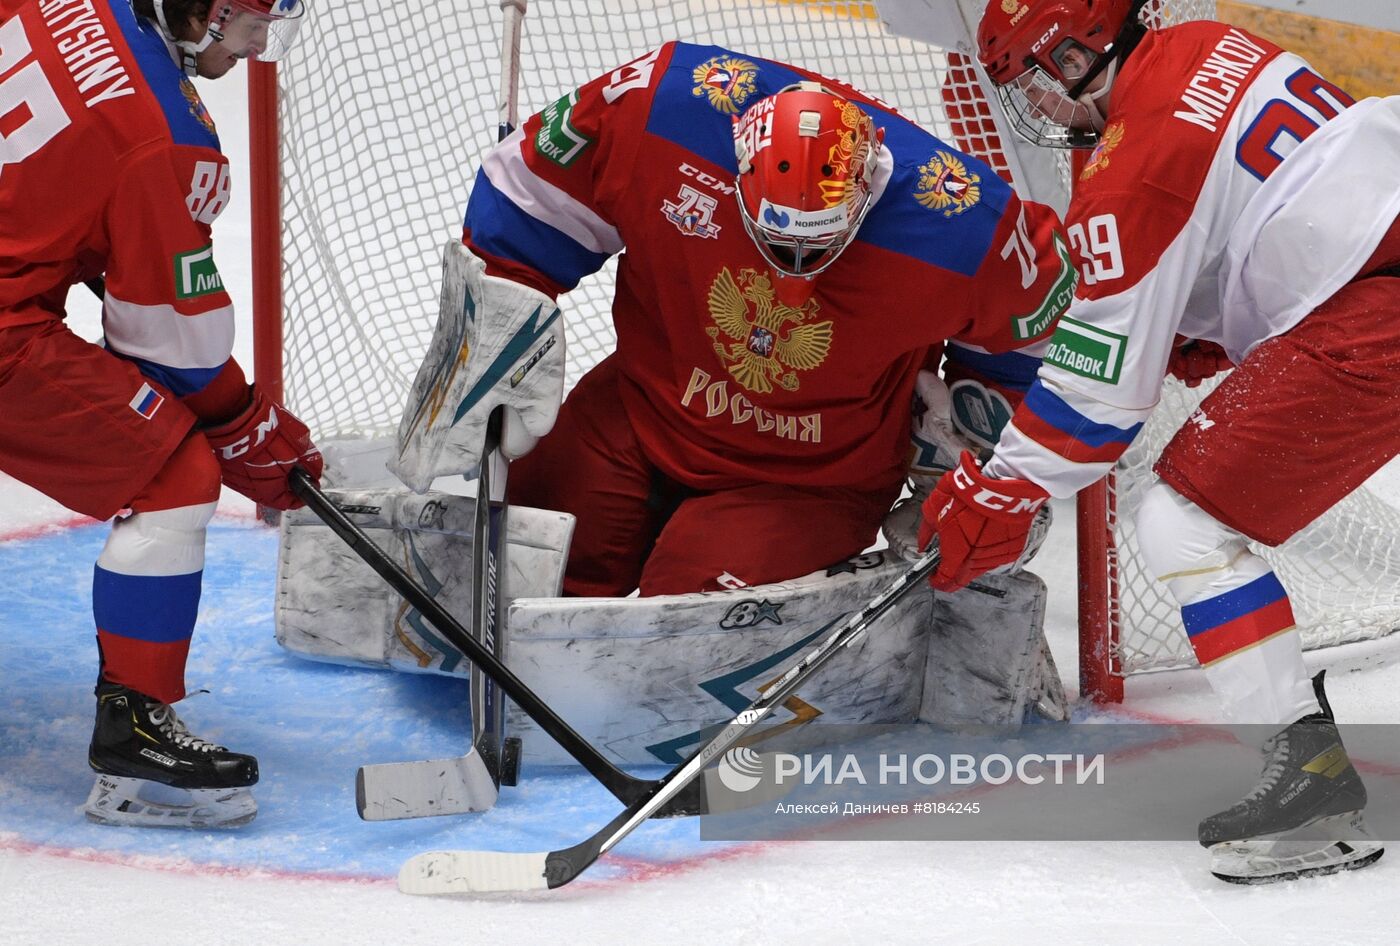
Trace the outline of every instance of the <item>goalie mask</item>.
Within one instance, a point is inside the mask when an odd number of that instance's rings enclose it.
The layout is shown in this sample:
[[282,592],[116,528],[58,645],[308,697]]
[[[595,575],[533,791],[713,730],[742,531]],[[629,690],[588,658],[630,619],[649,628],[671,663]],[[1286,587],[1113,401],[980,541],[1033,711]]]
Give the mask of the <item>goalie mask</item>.
[[760,100],[734,120],[733,129],[738,162],[737,195],[745,229],[772,270],[778,301],[798,307],[813,294],[813,277],[832,264],[853,239],[872,203],[871,184],[884,136],[869,117],[853,103],[813,82],[801,82]]
[[1109,92],[1118,64],[1145,34],[1138,16],[1147,0],[991,0],[977,29],[978,57],[998,91],[1015,131],[1033,144],[1055,148],[1086,148],[1095,145],[1103,128]]

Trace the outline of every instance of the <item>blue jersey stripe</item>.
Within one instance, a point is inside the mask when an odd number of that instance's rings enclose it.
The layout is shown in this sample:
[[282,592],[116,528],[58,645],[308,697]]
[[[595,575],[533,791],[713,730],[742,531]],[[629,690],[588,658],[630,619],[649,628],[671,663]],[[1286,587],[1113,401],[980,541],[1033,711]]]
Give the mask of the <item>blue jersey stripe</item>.
[[211,368],[178,368],[143,359],[130,357],[109,349],[110,353],[129,361],[136,365],[143,376],[162,385],[177,397],[183,397],[202,392],[222,370],[223,365]]
[[948,361],[968,368],[982,377],[1013,390],[1026,391],[1034,381],[1041,363],[1041,359],[1017,352],[993,354],[974,351],[955,345],[949,345],[946,352]]
[[1022,405],[1050,426],[1091,448],[1098,448],[1111,443],[1130,444],[1142,427],[1142,422],[1125,429],[1095,421],[1076,411],[1063,400],[1051,392],[1043,384],[1037,383],[1032,385]]
[[1201,602],[1187,605],[1182,608],[1183,621],[1190,636],[1194,636],[1261,609],[1286,597],[1286,592],[1276,575],[1270,572],[1241,587]]
[[[718,47],[678,43],[653,99],[645,131],[663,138],[724,169],[732,176],[737,173],[732,127],[733,115],[743,113],[750,105],[806,77],[783,65]],[[696,68],[713,59],[738,60],[757,68],[753,75],[755,87],[734,100],[735,114],[716,108],[694,77]]]
[[[896,164],[881,199],[871,210],[855,240],[970,277],[982,267],[1012,196],[1011,187],[982,162],[957,150],[896,113],[877,106],[857,103],[884,132],[884,143]],[[716,47],[679,43],[653,97],[646,128],[649,134],[660,137],[717,166],[729,176],[738,174],[732,135],[732,114],[715,107],[694,75],[697,68],[711,60],[739,60],[756,67],[754,89],[732,99],[739,115],[759,100],[806,77],[781,64]],[[957,159],[975,179],[979,198],[948,215],[920,204],[918,197],[925,174],[922,169],[941,154]],[[921,234],[918,240],[910,240],[910,233]]]
[[[193,86],[174,62],[164,40],[153,23],[135,15],[128,2],[113,2],[110,8],[134,57],[147,85],[153,93],[166,117],[172,139],[179,144],[220,150],[220,142],[210,123],[206,125],[195,112],[198,107],[205,119],[209,117]],[[192,99],[187,97],[187,92],[194,94]]]
[[192,636],[200,598],[202,571],[184,575],[151,577],[123,575],[95,565],[93,592],[94,618],[99,629],[120,636],[153,643],[171,643],[187,640]]
[[606,255],[593,252],[562,232],[526,213],[492,185],[488,177],[479,171],[467,205],[465,225],[470,232],[472,242],[488,254],[525,265],[537,270],[567,289],[573,288],[581,278],[598,271],[607,259]]

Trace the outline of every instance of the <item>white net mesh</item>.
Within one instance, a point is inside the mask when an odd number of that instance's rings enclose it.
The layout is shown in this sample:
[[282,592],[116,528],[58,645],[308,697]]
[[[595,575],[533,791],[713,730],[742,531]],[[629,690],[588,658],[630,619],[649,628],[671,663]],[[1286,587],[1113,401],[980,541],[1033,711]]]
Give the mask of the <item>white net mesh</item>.
[[[463,209],[481,157],[496,139],[503,16],[496,0],[421,0],[412,4],[355,4],[309,17],[297,49],[280,70],[284,201],[285,384],[290,405],[321,437],[385,435],[393,430],[436,317],[440,244],[460,232]],[[1001,172],[1009,167],[974,72],[964,57],[886,35],[868,3],[647,0],[530,0],[522,42],[518,108],[522,119],[577,85],[671,39],[710,43],[814,69],[879,96],[939,136],[990,161]],[[1375,634],[1396,624],[1397,516],[1369,494],[1354,497],[1271,557],[1294,597],[1310,646]],[[1126,672],[1190,663],[1192,659],[1173,602],[1143,573],[1130,527],[1120,530],[1122,633],[1117,652]],[[609,268],[564,299],[570,346],[570,383],[611,350],[614,340],[609,312],[613,276]],[[1150,476],[1150,462],[1195,403],[1169,386],[1159,411],[1120,471],[1120,525],[1127,524]],[[1214,0],[1154,0],[1147,12],[1153,26],[1213,16]]]
[[[1310,649],[1385,635],[1400,626],[1400,513],[1365,485],[1276,550],[1255,544],[1251,547],[1271,563],[1289,593],[1305,646]],[[1200,401],[1218,383],[1218,379],[1193,390],[1173,380],[1164,387],[1162,402],[1118,467],[1118,542],[1122,591],[1120,602],[1122,628],[1117,652],[1123,673],[1192,665],[1195,661],[1175,604],[1163,584],[1153,581],[1140,556],[1132,520],[1147,490],[1156,480],[1150,468],[1175,431]]]
[[[290,405],[321,436],[379,436],[393,430],[436,317],[440,245],[461,231],[463,211],[481,156],[496,140],[503,14],[494,0],[425,0],[411,4],[353,4],[353,11],[310,17],[293,58],[280,69],[284,216],[285,384]],[[877,95],[950,142],[999,155],[989,124],[977,125],[983,98],[966,63],[948,79],[949,55],[884,33],[869,3],[710,2],[530,0],[522,38],[519,104],[521,121],[569,90],[671,39],[713,44],[813,69]],[[610,307],[612,269],[587,281],[563,301],[569,336],[569,382],[573,382],[613,347]],[[941,105],[945,80],[959,105],[957,136]]]

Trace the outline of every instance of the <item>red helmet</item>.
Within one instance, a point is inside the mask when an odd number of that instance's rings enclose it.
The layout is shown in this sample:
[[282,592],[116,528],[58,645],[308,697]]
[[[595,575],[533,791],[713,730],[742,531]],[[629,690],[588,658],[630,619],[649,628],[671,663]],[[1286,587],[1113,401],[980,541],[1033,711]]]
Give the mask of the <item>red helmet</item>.
[[1135,41],[1135,35],[1124,28],[1135,25],[1144,0],[990,0],[978,27],[978,58],[1000,93],[1016,130],[1034,143],[1052,147],[1086,147],[1098,139],[1094,110],[1081,100],[1087,86],[1123,53],[1126,40]]
[[778,301],[795,306],[805,302],[813,290],[812,277],[830,265],[852,240],[871,204],[871,184],[884,135],[857,105],[814,82],[801,82],[755,102],[733,124],[738,165],[737,191],[744,227],[774,272]]
[[263,61],[274,61],[283,58],[293,45],[305,12],[305,4],[300,0],[212,0],[209,16],[209,30],[214,39],[237,55],[253,57]]

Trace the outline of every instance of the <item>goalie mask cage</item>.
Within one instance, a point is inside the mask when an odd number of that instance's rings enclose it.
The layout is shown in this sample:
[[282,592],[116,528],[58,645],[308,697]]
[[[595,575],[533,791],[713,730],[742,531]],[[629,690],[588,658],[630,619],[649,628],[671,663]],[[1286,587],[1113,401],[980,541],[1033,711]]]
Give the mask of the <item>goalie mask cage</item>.
[[[501,107],[502,8],[527,5],[519,0],[424,0],[411,4],[351,4],[337,12],[312,10],[293,55],[279,66],[250,62],[255,376],[280,394],[321,440],[391,436],[436,320],[441,243],[461,231],[463,210],[482,155],[494,144]],[[999,110],[990,104],[965,39],[944,49],[888,35],[871,3],[661,0],[530,0],[520,43],[517,114],[523,120],[567,91],[672,39],[714,45],[798,65],[851,83],[1025,185],[1033,197],[1063,209],[1063,182],[1046,153],[1013,149]],[[1193,663],[1176,605],[1144,572],[1132,537],[1131,513],[1151,480],[1150,463],[1195,404],[1184,388],[1169,383],[1158,411],[1111,478],[1082,493],[1079,504],[1081,690],[1099,700],[1121,700],[1124,674]],[[1309,647],[1382,634],[1400,622],[1400,550],[1393,547],[1400,519],[1382,500],[1358,493],[1278,551],[1265,550],[1291,593]],[[570,385],[613,349],[611,264],[564,299]],[[1148,19],[1164,25],[1213,15],[1214,0],[1151,0]]]

